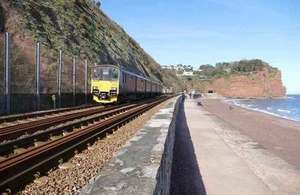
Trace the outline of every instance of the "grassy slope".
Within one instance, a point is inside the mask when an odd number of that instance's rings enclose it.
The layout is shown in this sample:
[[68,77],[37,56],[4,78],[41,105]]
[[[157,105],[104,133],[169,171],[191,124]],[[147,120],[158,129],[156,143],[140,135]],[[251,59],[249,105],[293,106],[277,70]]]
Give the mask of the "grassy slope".
[[[35,41],[43,42],[47,49],[42,55],[57,56],[58,50],[63,48],[64,54],[69,56],[76,55],[88,59],[92,63],[96,63],[103,64],[108,63],[121,65],[132,71],[152,77],[165,82],[165,83],[175,85],[176,80],[173,74],[163,74],[158,63],[149,56],[120,26],[111,20],[89,0],[25,0],[4,0],[0,2],[5,9],[7,19],[6,26],[6,30],[12,32],[15,38],[14,41],[17,47],[24,46],[21,44],[26,44],[32,46]],[[25,61],[28,65],[33,63],[28,56],[32,56],[33,49],[31,53],[25,49]],[[48,63],[45,72],[53,72],[55,63]]]

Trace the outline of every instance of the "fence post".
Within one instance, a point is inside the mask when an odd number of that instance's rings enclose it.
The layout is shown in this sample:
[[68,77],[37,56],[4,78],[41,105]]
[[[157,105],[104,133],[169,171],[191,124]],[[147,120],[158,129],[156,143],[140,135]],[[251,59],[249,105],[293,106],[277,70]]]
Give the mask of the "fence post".
[[88,78],[88,62],[89,61],[85,60],[85,104],[87,104],[87,100],[88,90],[87,91],[88,85],[88,80],[87,82]]
[[36,45],[36,57],[35,55],[36,59],[35,58],[36,62],[36,98],[37,106],[37,110],[40,110],[40,62],[41,64],[40,55],[40,44],[39,41]]
[[73,60],[73,70],[72,74],[73,78],[72,85],[73,83],[73,104],[75,107],[76,103],[76,58],[74,55]]
[[4,58],[5,74],[5,94],[6,110],[6,114],[9,115],[11,111],[11,75],[11,63],[10,65],[11,59],[9,58],[13,56],[11,56],[10,37],[10,35],[7,31],[5,34],[5,54]]
[[59,58],[58,73],[58,106],[60,109],[61,105],[61,87],[62,71],[62,50],[59,50]]

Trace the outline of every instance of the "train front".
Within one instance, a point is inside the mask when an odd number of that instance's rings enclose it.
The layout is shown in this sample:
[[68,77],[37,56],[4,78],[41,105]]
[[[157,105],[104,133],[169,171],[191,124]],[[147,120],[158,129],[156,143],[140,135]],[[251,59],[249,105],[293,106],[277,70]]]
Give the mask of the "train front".
[[117,66],[109,65],[99,65],[94,67],[92,77],[91,85],[93,97],[93,100],[99,103],[107,104],[108,103],[115,103],[118,101],[119,83],[119,76],[120,72],[118,67]]

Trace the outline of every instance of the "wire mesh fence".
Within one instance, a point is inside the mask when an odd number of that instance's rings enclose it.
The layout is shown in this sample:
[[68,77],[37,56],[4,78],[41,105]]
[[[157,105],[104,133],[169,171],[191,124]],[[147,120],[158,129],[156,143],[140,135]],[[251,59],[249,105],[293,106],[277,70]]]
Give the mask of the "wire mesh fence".
[[48,109],[55,108],[57,104],[57,98],[53,98],[53,96],[57,97],[57,91],[58,61],[58,57],[59,55],[56,51],[56,53],[51,52],[46,46],[41,43],[40,49],[41,57],[41,65],[40,70],[41,68],[40,81],[40,103],[41,101],[40,108],[43,109]]
[[[85,66],[86,60],[82,57],[78,56],[76,59],[76,94],[76,100],[75,98],[76,103],[80,105],[85,103],[85,95],[84,97],[85,91]],[[89,90],[89,87],[88,88]],[[88,92],[89,94],[89,91]]]
[[62,63],[62,70],[61,89],[61,105],[64,106],[69,106],[73,105],[72,96],[73,98],[72,87],[72,58],[68,56],[64,55],[64,53],[63,52]]
[[11,54],[10,72],[11,102],[10,107],[12,113],[22,112],[26,112],[29,110],[36,110],[36,106],[37,107],[34,94],[35,94],[35,87],[36,89],[35,82],[36,82],[35,73],[36,69],[35,64],[35,45],[30,43],[23,44],[22,47],[17,45],[12,37],[9,45],[10,45],[9,49]]
[[[90,75],[85,75],[91,72],[86,70],[85,66],[86,62],[84,56],[72,56],[64,54],[64,51],[55,51],[49,50],[47,46],[42,43],[37,44],[29,41],[21,46],[16,44],[16,42],[12,37],[9,43],[9,61],[10,75],[8,87],[10,87],[10,91],[9,96],[5,95],[6,87],[5,82],[6,59],[5,35],[0,33],[0,76],[1,80],[0,85],[0,115],[18,113],[62,107],[66,107],[90,103],[91,99],[88,88],[90,86],[85,87],[86,79],[90,79]],[[9,103],[7,97],[11,98]]]

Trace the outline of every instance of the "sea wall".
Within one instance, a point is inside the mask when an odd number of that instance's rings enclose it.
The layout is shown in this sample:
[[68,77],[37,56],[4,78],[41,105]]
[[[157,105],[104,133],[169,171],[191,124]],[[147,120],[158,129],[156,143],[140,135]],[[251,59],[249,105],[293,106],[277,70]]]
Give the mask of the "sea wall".
[[182,102],[182,97],[180,97],[176,102],[171,123],[170,123],[166,140],[164,144],[164,150],[161,161],[159,169],[157,175],[157,180],[156,187],[154,193],[154,194],[159,195],[166,195],[170,194],[171,178],[172,165],[173,159],[173,155],[175,139],[176,117],[178,113],[179,107]]

